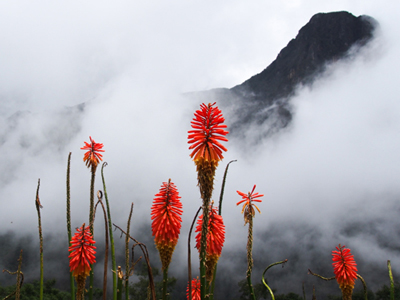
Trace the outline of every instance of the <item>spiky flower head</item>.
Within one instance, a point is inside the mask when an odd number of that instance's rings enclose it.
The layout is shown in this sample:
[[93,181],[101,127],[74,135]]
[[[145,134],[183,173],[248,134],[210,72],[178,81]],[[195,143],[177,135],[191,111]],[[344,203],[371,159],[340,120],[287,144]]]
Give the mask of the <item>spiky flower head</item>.
[[355,261],[354,256],[350,253],[350,249],[346,249],[344,245],[342,246],[339,244],[336,251],[332,251],[332,256],[334,272],[335,276],[340,288],[341,288],[342,292],[343,299],[351,299],[351,297],[357,275],[357,270]]
[[160,255],[162,263],[162,269],[165,270],[169,265],[175,247],[178,241],[182,221],[181,217],[182,213],[182,202],[181,204],[179,193],[175,185],[170,180],[167,182],[163,182],[159,192],[155,196],[151,210],[152,228],[152,235],[155,236],[155,243]]
[[81,150],[88,150],[84,155],[83,161],[85,162],[87,167],[90,168],[88,167],[96,168],[99,162],[102,161],[102,154],[98,152],[104,152],[102,143],[96,143],[89,135],[90,143],[84,142],[85,146],[82,147]]
[[[207,242],[206,255],[206,276],[208,281],[211,281],[214,271],[215,265],[216,265],[221,254],[223,245],[225,240],[225,227],[222,216],[218,214],[217,207],[210,207],[209,213],[208,226]],[[201,244],[201,240],[203,220],[203,215],[201,215],[197,221],[196,232],[199,232],[196,236],[196,247],[200,253]]]
[[262,200],[255,198],[259,198],[264,196],[263,194],[255,193],[254,192],[256,186],[255,184],[251,192],[248,192],[248,194],[238,191],[237,192],[242,198],[242,200],[236,203],[238,204],[235,205],[241,205],[239,204],[244,203],[242,209],[242,213],[244,213],[244,216],[245,226],[249,221],[250,216],[253,217],[255,216],[255,212],[254,207],[256,208],[259,213],[261,213],[260,209],[252,202],[262,202]]
[[187,293],[187,299],[197,300],[201,300],[200,282],[200,281],[197,276],[197,278],[192,279],[191,284],[191,296],[190,298],[189,289],[189,284],[188,282]]
[[75,234],[72,238],[71,242],[71,246],[69,247],[70,255],[69,254],[70,262],[70,272],[76,277],[80,276],[85,278],[89,275],[91,268],[91,264],[96,263],[95,256],[95,246],[92,245],[96,243],[95,242],[92,237],[89,226],[85,227],[85,222],[81,228],[76,228],[77,232]]
[[222,152],[228,150],[218,141],[229,141],[225,136],[229,133],[223,129],[227,127],[224,123],[225,120],[220,109],[216,106],[213,106],[217,103],[205,105],[203,102],[200,106],[200,109],[195,112],[194,117],[191,123],[193,130],[188,131],[188,143],[192,145],[188,148],[193,150],[190,155],[195,162],[201,159],[208,161],[213,161],[217,164],[223,157]]

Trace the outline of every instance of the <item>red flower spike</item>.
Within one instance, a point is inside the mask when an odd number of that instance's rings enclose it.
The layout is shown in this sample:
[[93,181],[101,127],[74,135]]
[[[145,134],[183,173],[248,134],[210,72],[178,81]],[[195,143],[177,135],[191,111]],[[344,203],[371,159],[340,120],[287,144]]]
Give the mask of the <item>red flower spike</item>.
[[[222,216],[218,215],[217,208],[213,207],[212,209],[210,206],[209,219],[209,228],[207,242],[207,255],[209,256],[214,255],[219,257],[221,255],[222,249],[225,239],[225,226],[223,222]],[[196,247],[200,252],[200,246],[202,226],[203,215],[201,215],[197,221],[196,232],[199,232],[196,236]]]
[[180,201],[179,193],[175,185],[170,180],[167,182],[163,182],[159,193],[155,195],[155,196],[151,210],[152,230],[152,235],[155,236],[155,243],[158,250],[159,250],[163,266],[163,269],[168,267],[170,261],[175,247],[178,241],[182,221],[181,217],[182,213],[182,204]]
[[200,281],[197,276],[197,278],[192,279],[191,285],[192,291],[191,295],[192,297],[190,299],[189,290],[189,284],[188,282],[187,293],[187,299],[197,300],[201,300],[200,283]]
[[[223,245],[225,240],[225,227],[222,216],[218,215],[217,208],[210,207],[209,215],[208,228],[207,240],[206,257],[206,275],[207,281],[211,282],[213,277],[214,269],[216,265],[221,254]],[[201,245],[201,239],[203,219],[203,215],[201,215],[197,221],[196,232],[199,232],[196,236],[196,247],[200,253]]]
[[212,107],[217,103],[215,103],[206,105],[203,102],[200,106],[200,109],[195,112],[195,116],[191,122],[193,130],[188,131],[188,143],[192,145],[188,148],[193,150],[190,155],[196,162],[201,158],[210,161],[215,161],[217,162],[223,159],[222,152],[228,150],[218,141],[229,141],[225,136],[229,132],[224,130],[227,126],[223,124],[224,120],[221,110],[217,107]]
[[339,244],[338,248],[336,246],[337,251],[332,251],[332,258],[333,262],[332,264],[334,269],[334,273],[338,283],[340,286],[345,285],[349,286],[354,287],[355,281],[357,277],[357,270],[355,261],[354,256],[350,253],[350,249],[347,249]]
[[69,254],[70,262],[70,272],[72,272],[74,277],[81,276],[87,277],[90,273],[91,267],[90,265],[96,262],[95,257],[95,246],[92,245],[96,243],[92,238],[89,226],[86,228],[84,223],[81,228],[77,228],[77,232],[75,234],[72,238],[71,242],[71,246],[69,247],[70,255]]
[[259,213],[261,213],[260,209],[252,202],[262,202],[262,200],[255,198],[259,198],[264,196],[263,194],[255,193],[254,192],[256,185],[254,185],[254,186],[251,192],[250,192],[246,195],[245,193],[238,191],[237,192],[242,198],[242,200],[236,203],[238,204],[235,205],[239,205],[244,202],[243,206],[242,211],[244,214],[245,225],[246,225],[248,221],[248,217],[251,215],[253,218],[255,216],[255,212],[254,207],[256,208]]
[[89,150],[84,155],[83,161],[85,162],[87,167],[91,167],[92,166],[96,168],[99,162],[103,160],[102,158],[102,154],[98,153],[100,152],[104,152],[102,143],[95,143],[95,142],[90,136],[90,144],[86,142],[84,142],[85,146],[79,149],[84,150]]

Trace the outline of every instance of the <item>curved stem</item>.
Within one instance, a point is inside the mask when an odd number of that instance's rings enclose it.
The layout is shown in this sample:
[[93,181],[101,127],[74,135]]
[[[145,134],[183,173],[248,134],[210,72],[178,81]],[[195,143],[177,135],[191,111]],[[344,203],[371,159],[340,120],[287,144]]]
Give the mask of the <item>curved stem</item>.
[[102,199],[102,192],[99,190],[97,194],[98,200],[96,204],[95,209],[96,210],[97,205],[100,203],[102,207],[103,211],[104,218],[105,224],[105,251],[104,266],[103,287],[103,300],[106,300],[107,294],[107,276],[108,266],[109,246],[108,239],[109,241],[108,227],[106,211],[103,203],[101,199]]
[[219,215],[222,215],[222,205],[223,197],[225,186],[226,179],[229,166],[232,162],[236,162],[238,160],[231,160],[227,165],[225,169],[225,170],[222,183],[220,196],[219,203]]
[[313,273],[309,268],[308,270],[309,274],[310,274],[319,278],[326,281],[334,280],[335,278],[334,276],[332,277],[327,278],[320,275]]
[[106,162],[105,161],[102,165],[101,173],[104,193],[106,204],[108,221],[111,246],[112,269],[113,283],[113,299],[117,299],[117,273],[116,275],[117,269],[116,265],[115,252],[114,241],[112,227],[112,223],[110,209],[106,187],[103,170],[105,166],[107,166]]
[[368,300],[368,293],[366,283],[364,279],[358,274],[357,275],[357,276],[362,282],[364,289],[364,296],[365,300]]
[[265,280],[264,274],[265,276],[265,274],[268,270],[269,269],[274,266],[279,264],[283,264],[283,265],[288,261],[286,258],[285,260],[274,263],[269,265],[264,271],[262,275],[262,281],[265,286],[266,286],[269,291],[271,295],[272,300],[275,300],[273,292],[268,285]]
[[387,263],[389,274],[390,281],[391,285],[390,290],[390,296],[391,300],[394,300],[394,282],[392,272],[390,260],[388,260]]
[[200,206],[196,213],[191,225],[188,236],[188,273],[189,291],[189,300],[192,300],[192,282],[191,263],[191,253],[190,240],[192,231],[196,220],[201,209],[201,207]]
[[[231,160],[227,165],[225,169],[225,170],[221,187],[220,197],[219,200],[219,204],[218,208],[219,210],[218,214],[221,215],[222,215],[222,204],[225,186],[226,180],[227,175],[229,166],[232,162],[236,162],[238,160]],[[214,270],[213,279],[211,285],[210,296],[210,300],[213,300],[214,298],[214,293],[216,277],[217,269],[217,265],[216,263]]]

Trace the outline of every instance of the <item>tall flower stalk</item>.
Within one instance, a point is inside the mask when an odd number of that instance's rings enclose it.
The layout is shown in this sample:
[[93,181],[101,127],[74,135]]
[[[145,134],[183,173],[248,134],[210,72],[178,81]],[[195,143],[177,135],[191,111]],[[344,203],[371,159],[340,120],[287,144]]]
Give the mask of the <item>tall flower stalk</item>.
[[175,185],[174,185],[169,178],[168,182],[163,182],[159,192],[155,196],[151,210],[152,228],[152,234],[155,238],[156,247],[159,252],[162,265],[163,275],[163,300],[166,300],[167,291],[168,269],[173,253],[179,237],[182,221],[181,217],[182,213],[182,202],[181,204],[179,193]]
[[202,208],[204,217],[202,229],[202,234],[200,254],[200,268],[201,298],[204,299],[209,296],[206,291],[206,269],[207,227],[209,215],[209,207],[213,190],[215,172],[219,162],[223,159],[223,152],[228,150],[219,142],[228,141],[225,136],[229,133],[225,129],[227,126],[223,123],[225,120],[220,109],[213,102],[207,105],[203,103],[200,105],[200,109],[195,112],[191,125],[193,130],[188,131],[188,143],[192,145],[188,148],[193,150],[190,155],[193,159],[196,165],[198,181],[201,197],[203,201]]
[[39,239],[40,241],[40,282],[39,299],[42,300],[43,298],[43,238],[42,234],[41,217],[40,210],[42,206],[39,199],[39,194],[40,180],[39,178],[36,194],[35,205],[37,210],[38,218]]
[[81,228],[77,228],[77,232],[75,234],[72,238],[71,242],[71,246],[69,247],[70,255],[69,254],[70,262],[70,270],[75,278],[77,285],[77,292],[76,296],[77,300],[84,300],[84,295],[85,285],[86,279],[92,269],[92,265],[96,262],[95,257],[95,246],[92,245],[96,243],[95,242],[92,237],[89,226],[85,227],[85,222]]
[[[218,211],[216,207],[210,207],[209,213],[208,224],[207,248],[206,253],[206,273],[207,285],[209,286],[212,281],[213,281],[214,271],[222,251],[222,249],[225,239],[225,226],[223,222],[222,216],[218,214]],[[201,240],[202,230],[204,215],[201,215],[198,220],[196,230],[198,233],[196,236],[196,247],[199,251],[201,248]]]
[[103,188],[106,205],[108,222],[111,251],[112,270],[113,282],[113,299],[117,299],[117,270],[115,254],[115,248],[113,235],[111,214],[107,191],[106,186],[104,175],[104,167],[108,165],[105,161],[102,165],[101,172],[102,180],[103,184]]
[[243,225],[249,224],[248,231],[247,252],[248,268],[246,274],[246,276],[252,299],[256,300],[254,290],[252,285],[251,276],[253,264],[252,252],[253,240],[253,219],[255,216],[255,207],[259,213],[261,213],[260,209],[252,202],[263,202],[259,198],[265,196],[262,194],[254,193],[256,186],[255,184],[251,192],[248,192],[248,194],[238,191],[237,192],[243,199],[235,205],[239,205],[243,203],[242,213],[244,214],[244,220],[245,224]]
[[355,261],[354,256],[350,253],[350,249],[346,249],[344,245],[342,246],[339,244],[336,251],[332,251],[332,257],[333,263],[332,263],[334,270],[335,277],[337,281],[342,292],[342,296],[343,300],[351,300],[356,278],[357,278],[357,270]]
[[[66,209],[67,229],[69,246],[71,246],[72,233],[71,226],[71,220],[70,199],[70,169],[71,155],[71,151],[68,156],[67,172],[66,179]],[[71,300],[75,300],[75,288],[74,279],[72,274],[70,271],[70,284]]]
[[[94,219],[94,199],[95,191],[94,193],[95,175],[97,166],[102,159],[102,154],[99,152],[104,152],[102,143],[96,143],[89,135],[90,143],[84,142],[85,145],[80,150],[88,150],[84,155],[83,161],[84,161],[87,167],[91,169],[91,173],[90,196],[90,206],[89,221],[90,231],[93,237],[94,233],[93,225]],[[92,300],[93,298],[93,282],[94,284],[93,268],[90,274],[89,295],[89,299]]]

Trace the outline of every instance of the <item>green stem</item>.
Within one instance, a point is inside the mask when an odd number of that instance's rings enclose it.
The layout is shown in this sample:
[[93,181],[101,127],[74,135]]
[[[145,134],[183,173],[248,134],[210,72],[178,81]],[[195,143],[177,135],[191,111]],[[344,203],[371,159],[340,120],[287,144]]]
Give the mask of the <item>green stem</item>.
[[165,268],[163,271],[163,283],[162,296],[162,300],[166,300],[167,298],[167,290],[168,274],[168,268]]
[[125,284],[125,299],[128,300],[129,300],[129,278],[130,274],[129,257],[129,244],[130,226],[133,209],[133,203],[131,203],[131,207],[128,219],[127,226],[127,232],[125,242],[125,255],[126,265]]
[[[266,282],[265,277],[264,277],[266,272],[272,267],[279,264],[284,264],[289,260],[285,259],[284,261],[280,261],[272,264],[267,267],[264,271],[262,275],[262,281],[265,286],[266,286],[269,291],[271,295],[272,300],[275,300],[273,292],[270,288]],[[304,296],[305,298],[304,286],[304,282],[303,284],[303,290]]]
[[246,274],[246,276],[251,295],[252,300],[256,300],[255,293],[252,285],[251,276],[253,264],[252,252],[253,236],[253,217],[251,213],[248,216],[248,220],[249,226],[248,233],[247,252],[248,268]]
[[43,241],[42,232],[41,219],[40,208],[42,208],[42,205],[40,204],[39,195],[40,179],[38,179],[38,183],[37,188],[35,203],[38,215],[38,226],[39,230],[40,248],[40,283],[39,300],[43,300]]
[[[97,166],[92,164],[91,169],[91,174],[90,195],[90,210],[89,219],[90,231],[92,235],[93,239],[94,237],[94,193],[95,175]],[[89,300],[93,300],[93,291],[94,277],[93,264],[91,264],[90,276],[89,281],[89,287],[88,292]]]
[[116,275],[117,269],[116,264],[115,253],[114,240],[113,236],[112,223],[110,209],[107,192],[106,187],[103,170],[106,165],[107,167],[107,162],[104,162],[102,166],[101,173],[103,183],[103,187],[106,204],[109,227],[109,230],[111,245],[112,270],[113,280],[113,299],[117,299],[117,273]]
[[[66,208],[67,212],[66,213],[67,223],[68,241],[70,247],[71,245],[72,236],[71,229],[71,223],[70,202],[70,171],[71,151],[68,156],[67,172],[66,185],[66,191],[67,195],[66,204]],[[71,300],[75,300],[75,287],[74,278],[72,274],[72,272],[70,272],[70,284]]]
[[[21,273],[22,259],[22,255],[23,251],[21,248],[19,259],[18,258],[19,265],[18,263],[17,278],[16,291],[15,298],[16,300],[20,300],[20,292],[22,283],[21,280]],[[41,295],[43,299],[43,284],[41,285],[42,289],[42,293]],[[21,285],[20,283],[21,281]]]
[[[227,175],[229,166],[232,162],[236,162],[238,160],[231,160],[227,165],[225,169],[225,170],[221,187],[221,191],[219,201],[219,207],[218,205],[219,211],[219,215],[222,215],[222,205],[224,192],[226,180]],[[217,263],[215,266],[212,283],[211,284],[210,296],[210,300],[213,300],[214,298],[214,293],[216,277],[217,269]]]
[[390,283],[391,283],[390,288],[390,299],[393,300],[394,300],[394,282],[392,272],[390,260],[388,260],[387,263],[389,273]]
[[332,277],[327,278],[320,275],[313,273],[309,268],[308,270],[309,274],[310,274],[319,278],[326,281],[334,280],[335,278],[334,276]]
[[200,274],[201,294],[201,298],[202,300],[206,299],[207,290],[206,269],[206,258],[207,238],[208,232],[209,210],[209,201],[203,201],[203,208],[202,206],[203,214],[202,227],[200,254]]
[[106,210],[102,201],[102,192],[99,190],[97,194],[98,200],[95,207],[95,212],[97,209],[97,205],[100,203],[102,207],[105,224],[105,251],[103,279],[103,300],[106,300],[107,294],[107,277],[108,265],[108,261],[109,253],[108,255],[109,247],[109,241],[108,224],[107,219]]
[[201,209],[201,207],[200,206],[196,213],[191,225],[188,236],[188,274],[189,292],[189,300],[192,300],[192,282],[191,263],[191,245],[190,247],[191,234],[196,220]]
[[224,192],[226,179],[229,166],[232,162],[236,162],[238,160],[231,160],[227,165],[225,169],[225,170],[222,183],[220,196],[219,203],[219,215],[222,215],[222,204]]
[[117,289],[117,298],[115,299],[120,300],[122,300],[122,293],[123,289],[122,288],[123,284],[122,286],[123,280],[123,274],[120,266],[118,266],[118,274],[117,278],[118,276]]
[[[358,273],[357,276],[362,282],[364,290],[364,299],[367,300],[368,300],[368,292],[365,280],[364,280]],[[391,299],[394,300],[394,299],[395,298]]]

